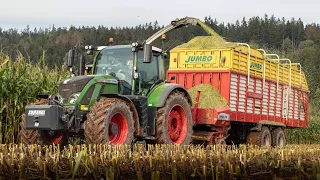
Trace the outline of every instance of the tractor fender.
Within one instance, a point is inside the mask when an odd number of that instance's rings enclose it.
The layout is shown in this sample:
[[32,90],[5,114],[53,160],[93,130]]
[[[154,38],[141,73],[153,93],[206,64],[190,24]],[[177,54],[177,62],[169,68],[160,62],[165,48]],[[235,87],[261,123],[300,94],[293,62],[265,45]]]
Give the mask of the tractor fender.
[[189,94],[186,89],[182,86],[178,84],[169,83],[165,83],[163,84],[162,84],[157,87],[150,93],[148,98],[149,104],[150,106],[150,104],[157,107],[163,107],[168,97],[171,93],[172,92],[176,90],[183,92],[185,94],[190,105],[191,107],[192,105],[192,100]]
[[127,97],[123,95],[117,94],[108,94],[100,93],[100,96],[110,98],[117,98],[121,99],[125,101],[129,104],[130,108],[133,113],[133,117],[135,122],[134,121],[135,127],[135,135],[138,136],[142,136],[142,132],[139,121],[138,113],[132,101]]

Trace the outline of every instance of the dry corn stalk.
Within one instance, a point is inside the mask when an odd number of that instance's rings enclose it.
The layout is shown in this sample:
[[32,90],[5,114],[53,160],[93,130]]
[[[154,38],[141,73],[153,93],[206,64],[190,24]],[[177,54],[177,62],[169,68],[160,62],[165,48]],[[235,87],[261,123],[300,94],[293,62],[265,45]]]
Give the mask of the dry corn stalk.
[[215,178],[220,179],[241,178],[252,179],[265,178],[293,178],[298,177],[304,179],[315,179],[320,173],[319,161],[320,159],[320,145],[289,145],[284,148],[265,148],[241,145],[240,147],[230,146],[209,146],[205,147],[201,146],[147,145],[147,147],[143,145],[125,146],[115,146],[105,145],[69,147],[60,152],[57,146],[52,146],[36,147],[35,145],[27,147],[22,145],[10,144],[6,145],[0,145],[0,175],[1,179],[7,178],[16,179],[35,179],[53,177],[61,179],[68,179],[72,178],[81,179],[87,178],[94,179],[176,179],[211,179]]

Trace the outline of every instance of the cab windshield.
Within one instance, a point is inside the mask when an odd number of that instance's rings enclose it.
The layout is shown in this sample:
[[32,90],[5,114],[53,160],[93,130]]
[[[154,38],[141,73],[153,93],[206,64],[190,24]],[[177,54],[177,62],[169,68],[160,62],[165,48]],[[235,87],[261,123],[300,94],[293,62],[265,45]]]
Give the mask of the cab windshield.
[[98,56],[97,56],[95,69],[94,74],[100,75],[103,74],[112,75],[118,78],[120,79],[118,80],[123,80],[131,84],[132,79],[133,61],[133,53],[131,49],[131,47],[110,47],[112,48],[107,48],[101,51]]

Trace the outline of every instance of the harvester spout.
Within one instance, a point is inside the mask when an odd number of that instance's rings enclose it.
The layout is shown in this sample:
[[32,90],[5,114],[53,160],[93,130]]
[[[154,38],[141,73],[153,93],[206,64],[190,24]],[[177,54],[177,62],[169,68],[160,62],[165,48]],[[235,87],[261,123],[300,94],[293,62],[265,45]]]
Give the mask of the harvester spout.
[[159,37],[163,34],[164,34],[174,29],[176,29],[189,25],[198,25],[204,29],[208,34],[212,35],[216,35],[217,33],[211,28],[203,22],[197,18],[190,17],[186,17],[184,18],[178,19],[171,21],[171,23],[154,34],[148,38],[145,42],[146,44],[150,44]]

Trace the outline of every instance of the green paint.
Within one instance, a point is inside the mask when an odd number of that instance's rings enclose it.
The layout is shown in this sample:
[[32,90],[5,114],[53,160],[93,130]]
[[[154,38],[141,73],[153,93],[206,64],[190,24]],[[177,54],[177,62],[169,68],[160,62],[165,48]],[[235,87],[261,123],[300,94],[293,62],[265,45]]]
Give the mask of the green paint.
[[185,60],[185,63],[189,63],[198,62],[202,63],[205,62],[210,62],[213,58],[213,56],[189,56],[188,59]]
[[250,68],[253,69],[260,70],[261,72],[262,68],[262,64],[259,63],[251,62]]
[[[89,108],[96,102],[98,97],[99,97],[100,92],[103,93],[114,94],[118,94],[118,84],[115,84],[114,77],[113,77],[109,75],[94,75],[94,78],[90,80],[82,90],[81,92],[76,92],[72,94],[79,93],[81,93],[80,94],[76,102],[73,104],[67,103],[69,104],[63,104],[66,106],[78,106],[82,105],[80,103],[88,92],[90,88],[90,87],[95,86],[92,96],[88,105],[88,109]],[[104,88],[105,89],[101,89],[103,84],[106,84]],[[100,79],[104,79],[104,81],[103,82],[99,82]],[[70,99],[69,98],[71,97],[68,97],[68,103]]]
[[[88,105],[88,107],[91,107],[97,100],[97,99],[99,96],[102,85],[102,83],[97,83],[96,85],[95,83],[95,88],[93,92],[92,96]],[[81,102],[80,100],[79,102]]]
[[174,85],[171,83],[163,83],[165,82],[161,83],[154,87],[150,92],[148,96],[148,105],[152,107],[157,107],[158,102],[162,94],[165,90],[167,88],[169,88],[167,87]]
[[95,53],[93,59],[93,64],[90,74],[93,75],[95,71],[96,68],[97,58],[100,52],[101,51],[95,51]]

